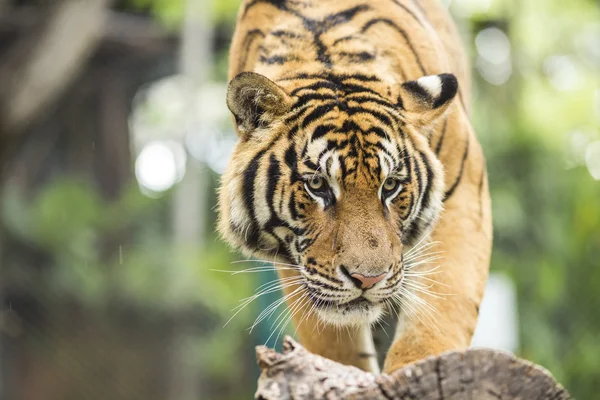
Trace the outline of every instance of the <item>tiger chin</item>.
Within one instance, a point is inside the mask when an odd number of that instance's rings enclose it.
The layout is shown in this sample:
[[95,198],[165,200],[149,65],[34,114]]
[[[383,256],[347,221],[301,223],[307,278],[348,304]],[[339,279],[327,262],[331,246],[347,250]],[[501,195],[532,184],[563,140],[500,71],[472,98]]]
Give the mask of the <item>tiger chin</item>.
[[[426,18],[442,11],[433,1],[317,1],[253,0],[242,4],[230,54],[230,81],[226,98],[239,138],[219,188],[219,232],[226,241],[250,257],[274,262],[300,339],[309,350],[344,363],[375,371],[373,360],[366,362],[361,355],[373,353],[368,328],[395,305],[400,303],[400,322],[384,368],[388,372],[426,355],[467,346],[475,323],[489,261],[488,239],[481,236],[490,230],[483,173],[480,182],[466,182],[479,174],[474,163],[480,156],[463,104],[458,81],[469,83],[468,77],[456,78],[457,64],[446,62],[451,57]],[[438,335],[419,318],[407,319],[421,305],[406,303],[415,289],[427,294],[414,276],[463,293],[447,303],[448,312],[436,309],[446,306],[440,302],[427,306],[442,312],[443,331]],[[417,273],[426,256],[421,249],[445,251],[451,262],[445,269],[462,268],[472,274],[463,283],[451,276],[444,282]],[[434,244],[428,234],[451,231],[456,226],[456,232]],[[473,259],[462,250],[474,240],[481,240],[482,252],[468,248]],[[481,206],[476,212],[467,198],[478,190]],[[449,200],[456,191],[467,200],[467,207]],[[483,219],[477,231],[465,222],[478,217]],[[450,29],[435,17],[441,35]],[[432,54],[431,47],[443,53]],[[465,133],[466,140],[456,138]]]

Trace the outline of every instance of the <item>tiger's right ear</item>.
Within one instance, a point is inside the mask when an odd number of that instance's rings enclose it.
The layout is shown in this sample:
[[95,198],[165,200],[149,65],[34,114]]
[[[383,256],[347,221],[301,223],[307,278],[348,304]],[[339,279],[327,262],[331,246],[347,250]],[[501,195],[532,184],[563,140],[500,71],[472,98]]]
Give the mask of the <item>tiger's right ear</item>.
[[234,114],[238,132],[243,138],[247,138],[254,131],[259,128],[267,126],[278,117],[289,111],[291,103],[291,99],[284,91],[281,87],[264,76],[253,72],[242,72],[233,78],[229,84],[226,97],[228,109]]
[[455,76],[451,74],[440,74],[421,77],[421,78],[403,83],[400,88],[400,93],[399,104],[404,111],[408,120],[414,125],[420,128],[426,128],[443,115],[450,105],[458,91],[458,82]]

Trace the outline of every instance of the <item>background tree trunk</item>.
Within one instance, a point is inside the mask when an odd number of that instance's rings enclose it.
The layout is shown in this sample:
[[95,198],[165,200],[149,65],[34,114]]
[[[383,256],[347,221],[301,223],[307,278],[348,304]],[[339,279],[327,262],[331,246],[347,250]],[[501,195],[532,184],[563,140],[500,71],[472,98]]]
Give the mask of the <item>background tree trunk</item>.
[[6,18],[16,24],[24,22],[29,26],[27,33],[18,38],[0,58],[0,143],[0,179],[2,175],[8,153],[12,151],[15,140],[26,128],[39,120],[40,115],[52,105],[74,79],[93,51],[103,34],[109,7],[113,0],[54,0],[44,7],[11,13],[5,3],[0,0],[0,15],[9,14]]
[[556,382],[549,372],[541,367],[502,352],[485,349],[474,349],[463,352],[452,352],[426,359],[405,367],[389,375],[376,375],[362,371],[357,368],[343,365],[310,353],[291,338],[285,337],[283,355],[263,346],[257,347],[257,357],[262,373],[259,379],[256,398],[264,400],[287,399],[381,399],[458,400],[469,399],[484,400],[513,399],[534,400],[565,400],[571,398],[567,391]]

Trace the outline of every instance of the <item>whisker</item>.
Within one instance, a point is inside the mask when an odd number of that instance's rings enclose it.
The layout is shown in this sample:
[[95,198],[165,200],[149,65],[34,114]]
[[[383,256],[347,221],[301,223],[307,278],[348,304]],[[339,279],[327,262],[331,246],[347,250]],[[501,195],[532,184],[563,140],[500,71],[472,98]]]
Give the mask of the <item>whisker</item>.
[[382,320],[378,320],[375,322],[379,325],[381,329],[388,339],[389,339],[389,336],[382,323]]
[[300,281],[304,279],[302,276],[290,276],[292,277],[278,278],[277,278],[261,285],[255,290],[258,291],[265,286],[269,284],[276,283],[283,283],[296,280]]
[[[285,311],[280,314],[271,326],[272,331],[265,343],[265,345],[267,344],[273,335],[284,322],[289,320],[293,315],[300,302],[304,297],[300,296],[292,302],[292,304],[287,307]],[[279,335],[276,338],[275,343],[276,345]],[[275,326],[276,322],[278,326]],[[283,325],[284,327],[287,323]],[[273,329],[274,326],[276,327]]]
[[431,269],[423,271],[407,271],[404,276],[412,276],[429,275],[438,274],[444,271],[440,271],[438,270],[442,267],[439,265]]
[[243,273],[254,273],[271,271],[286,270],[292,270],[297,271],[297,269],[293,268],[272,267],[268,267],[264,266],[266,267],[260,267],[252,268],[241,270],[236,271],[224,270],[211,269],[211,271],[229,273],[232,275],[237,275]]
[[299,291],[303,287],[301,286],[281,298],[273,302],[259,314],[250,328],[248,328],[250,334],[256,326],[262,321],[266,318],[271,316],[285,301]]
[[408,258],[403,258],[404,265],[405,264],[409,264],[417,261],[421,261],[423,259],[427,257],[437,256],[443,259],[442,254],[446,253],[443,251],[433,251],[431,252],[426,252],[417,254],[412,256]]
[[432,297],[444,300],[446,299],[447,294],[438,292],[431,291],[417,286],[414,286],[407,282],[405,282],[404,285],[409,288],[413,289],[414,291],[422,293]]
[[260,292],[256,294],[240,300],[241,304],[235,307],[232,311],[233,311],[240,307],[246,306],[250,302],[254,300],[263,295],[279,291],[281,291],[286,288],[292,286],[296,285],[300,282],[293,281],[291,282],[286,282],[284,285],[274,284],[267,288],[265,288]]
[[418,303],[419,304],[426,308],[437,315],[441,315],[438,310],[434,307],[428,302],[422,298],[417,295],[416,293],[411,291],[406,288],[401,288],[399,292],[412,300],[416,302],[415,305]]
[[414,269],[414,267],[425,264],[429,264],[437,260],[439,260],[443,258],[444,257],[434,256],[435,257],[431,257],[421,260],[416,260],[412,262],[406,263],[405,262],[404,266],[406,270],[410,270]]
[[278,342],[279,338],[283,332],[284,330],[293,318],[298,312],[302,310],[305,305],[307,300],[308,300],[306,296],[301,296],[303,297],[299,298],[303,301],[298,305],[295,311],[290,315],[285,323],[281,328],[278,334],[275,339],[275,344]]
[[262,260],[246,259],[248,260],[237,260],[230,263],[233,264],[249,262],[260,262],[268,264],[279,265],[299,268],[303,267],[303,265],[284,263],[274,261]]
[[[412,282],[417,282],[417,278],[419,280],[424,280],[432,283],[438,285],[449,288],[451,286],[444,283],[427,277],[428,276],[406,274],[405,277],[406,279],[411,281]],[[410,279],[413,278],[415,279]]]
[[286,287],[292,285],[292,283],[281,286],[277,284],[273,287],[271,287],[245,299],[240,300],[242,303],[231,310],[236,312],[227,320],[223,327],[225,327],[246,307],[253,301],[259,297],[269,293],[275,292],[281,290]]
[[411,259],[427,253],[431,251],[432,250],[436,251],[438,250],[432,248],[437,244],[440,244],[440,242],[429,242],[416,249],[412,249],[408,252],[403,254],[403,258],[406,259]]
[[425,326],[429,329],[430,329],[428,325],[421,319],[418,313],[413,307],[413,305],[409,303],[407,299],[395,293],[394,298],[399,304],[402,310],[403,309],[409,316],[408,312],[412,313],[412,315],[416,318]]
[[423,236],[407,253],[405,253],[407,256],[418,250],[423,246],[431,245],[431,243],[437,243],[435,242],[425,242],[422,246],[421,244],[429,238],[431,234],[432,230],[431,228],[428,233]]
[[[436,323],[436,319],[432,316],[430,311],[415,301],[415,296],[410,293],[411,292],[406,292],[401,296],[397,294],[396,295],[402,306],[412,311],[415,317],[425,326],[429,329],[431,329],[431,326],[435,327],[438,332],[441,332],[439,328]],[[417,310],[421,311],[422,315],[430,322],[430,325],[426,324],[421,318],[420,314]],[[406,300],[403,303],[402,300]]]

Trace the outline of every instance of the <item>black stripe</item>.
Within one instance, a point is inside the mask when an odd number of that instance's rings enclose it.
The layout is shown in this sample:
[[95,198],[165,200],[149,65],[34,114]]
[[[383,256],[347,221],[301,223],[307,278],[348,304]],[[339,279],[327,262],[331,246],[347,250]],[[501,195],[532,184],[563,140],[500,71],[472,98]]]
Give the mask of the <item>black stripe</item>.
[[[290,140],[292,140],[297,132],[299,131],[299,129],[298,125],[293,125],[288,132],[287,137]],[[291,124],[286,123],[286,126],[288,126]]]
[[[318,281],[314,280],[309,280],[309,284],[329,290],[336,292],[343,292],[347,290],[337,287]],[[322,278],[331,279],[329,276],[325,275],[322,274],[317,271],[316,270],[316,274]]]
[[317,171],[318,169],[318,165],[313,162],[312,161],[307,159],[308,160],[304,160],[303,162],[305,166],[314,171]]
[[443,126],[442,133],[436,147],[435,151],[436,155],[439,155],[441,149],[442,143],[443,143],[447,128],[448,118],[446,118]]
[[431,104],[434,100],[431,95],[429,91],[424,88],[420,83],[414,80],[412,80],[402,84],[402,87],[410,92],[417,97],[422,101],[427,104]]
[[422,205],[422,197],[424,193],[425,186],[423,181],[421,167],[418,161],[420,160],[416,157],[413,157],[412,161],[414,161],[414,169],[416,177],[416,181],[418,185],[418,189],[417,192],[418,194],[415,206],[415,208],[420,209],[415,211],[415,214],[418,215]]
[[276,158],[274,154],[271,154],[269,160],[269,167],[267,173],[268,179],[266,195],[266,201],[272,216],[277,215],[274,207],[274,198],[277,187],[281,174],[279,162]]
[[338,44],[342,42],[351,40],[356,38],[354,36],[350,35],[351,36],[347,36],[340,38],[336,39],[333,43],[332,46],[336,46]]
[[394,126],[394,122],[398,123],[390,115],[386,115],[384,110],[379,111],[369,110],[362,107],[351,107],[347,110],[349,117],[360,113],[367,114],[378,120],[381,123],[391,127]]
[[345,82],[344,84],[343,82],[343,88],[345,92],[349,94],[352,93],[368,93],[373,95],[380,96],[381,95],[377,92],[367,87],[365,87],[361,85],[350,83]]
[[[365,134],[370,134],[372,133],[382,139],[389,140],[390,138],[389,136],[382,128],[378,127],[371,127],[370,129],[365,132]],[[394,156],[391,155],[383,146],[383,145],[378,142],[374,144],[376,145],[376,146],[384,151],[394,159]]]
[[306,90],[310,90],[317,91],[318,89],[322,89],[324,88],[329,89],[334,91],[338,89],[339,89],[339,85],[337,85],[331,82],[327,81],[320,81],[310,85],[297,88],[293,90],[290,94],[291,96],[295,96],[300,92]]
[[397,161],[396,155],[394,155],[391,153],[389,151],[381,142],[378,142],[374,144],[379,150],[387,154],[392,160]]
[[301,73],[288,77],[276,79],[278,81],[301,80],[326,80],[332,82],[344,82],[342,81],[353,79],[366,82],[378,82],[381,80],[377,77],[372,75],[365,75],[360,73],[348,74],[342,74],[330,72],[325,72],[316,74]]
[[314,131],[311,137],[311,141],[313,141],[317,140],[336,128],[334,125],[319,125]]
[[404,5],[397,0],[393,0],[394,3],[402,8],[414,18],[416,22],[418,22],[422,27],[423,25],[421,21],[414,12]]
[[334,104],[332,103],[321,105],[316,107],[312,110],[302,119],[301,123],[302,127],[306,127],[312,123],[325,115],[333,109]]
[[384,107],[389,107],[387,108],[393,109],[393,105],[387,101],[379,97],[379,98],[360,93],[355,97],[353,97],[353,95],[358,93],[351,93],[346,97],[346,101],[350,101],[350,100],[358,102],[369,102],[378,104]]
[[284,157],[286,164],[290,169],[292,172],[292,182],[290,183],[294,183],[295,180],[300,179],[297,170],[298,170],[297,165],[297,154],[294,148],[294,144],[292,142],[287,149],[286,149]]
[[295,33],[295,32],[288,31],[282,30],[277,30],[270,32],[270,34],[276,37],[281,38],[283,37],[292,39],[299,38],[303,37],[303,35]]
[[364,5],[359,5],[334,14],[330,14],[324,18],[323,23],[326,25],[322,28],[323,32],[329,30],[334,27],[343,23],[348,22],[355,17],[358,13],[366,11],[370,9],[369,5],[362,4]]
[[265,37],[265,34],[259,29],[253,29],[248,32],[244,38],[242,46],[241,46],[244,52],[242,58],[241,56],[240,61],[238,64],[238,72],[244,71],[247,62],[249,50],[252,43],[256,38],[256,36]]
[[[296,206],[296,202],[293,191],[291,191],[290,194],[290,199],[288,204],[288,208],[292,219],[296,222],[300,217],[300,215]],[[296,247],[297,245],[298,244],[296,240]]]
[[425,173],[427,181],[426,185],[424,190],[425,190],[421,204],[421,211],[429,207],[432,183],[434,178],[432,169],[425,155],[420,151],[417,152],[421,158],[421,160],[425,167]]
[[337,96],[333,94],[312,93],[308,93],[297,97],[297,99],[294,104],[295,105],[301,104],[305,104],[311,101],[316,100],[320,100],[324,101],[329,100],[337,100]]
[[470,140],[469,142],[470,136],[469,132],[468,134],[467,132],[466,144],[461,163],[461,165],[458,176],[457,177],[453,184],[450,188],[445,194],[444,198],[444,202],[453,194],[456,188],[460,182],[461,181],[464,170],[465,162],[467,158],[469,150]]
[[259,59],[260,62],[264,64],[271,65],[282,65],[288,62],[295,61],[299,61],[300,59],[298,57],[294,56],[286,56],[276,55],[265,57],[267,56],[261,55]]
[[337,53],[338,56],[344,59],[344,61],[351,63],[361,63],[370,61],[375,59],[375,55],[368,52],[364,51],[362,52],[358,52],[354,53],[350,52],[341,52]]
[[249,235],[244,235],[246,242],[251,246],[257,246],[259,237],[258,226],[254,205],[254,184],[259,167],[261,159],[266,152],[266,150],[262,150],[253,158],[244,172],[242,189],[244,202],[250,221]]
[[479,215],[480,220],[484,219],[483,218],[483,186],[486,173],[486,167],[485,162],[484,162],[478,188],[480,200]]
[[[300,128],[297,123],[306,115],[304,114],[309,114],[315,110],[315,108],[322,106],[323,104],[316,106],[313,104],[306,104],[306,105],[298,107],[294,110],[292,114],[286,118],[285,117],[284,124],[286,126],[294,126],[290,129],[294,129],[297,132]],[[290,138],[292,137],[289,133],[288,136]]]
[[418,65],[423,75],[428,75],[419,57],[408,36],[406,32],[392,21],[392,20],[384,18],[376,18],[369,21],[362,27],[361,32],[364,33],[374,25],[380,23],[386,24],[394,29],[403,36],[414,55]]

